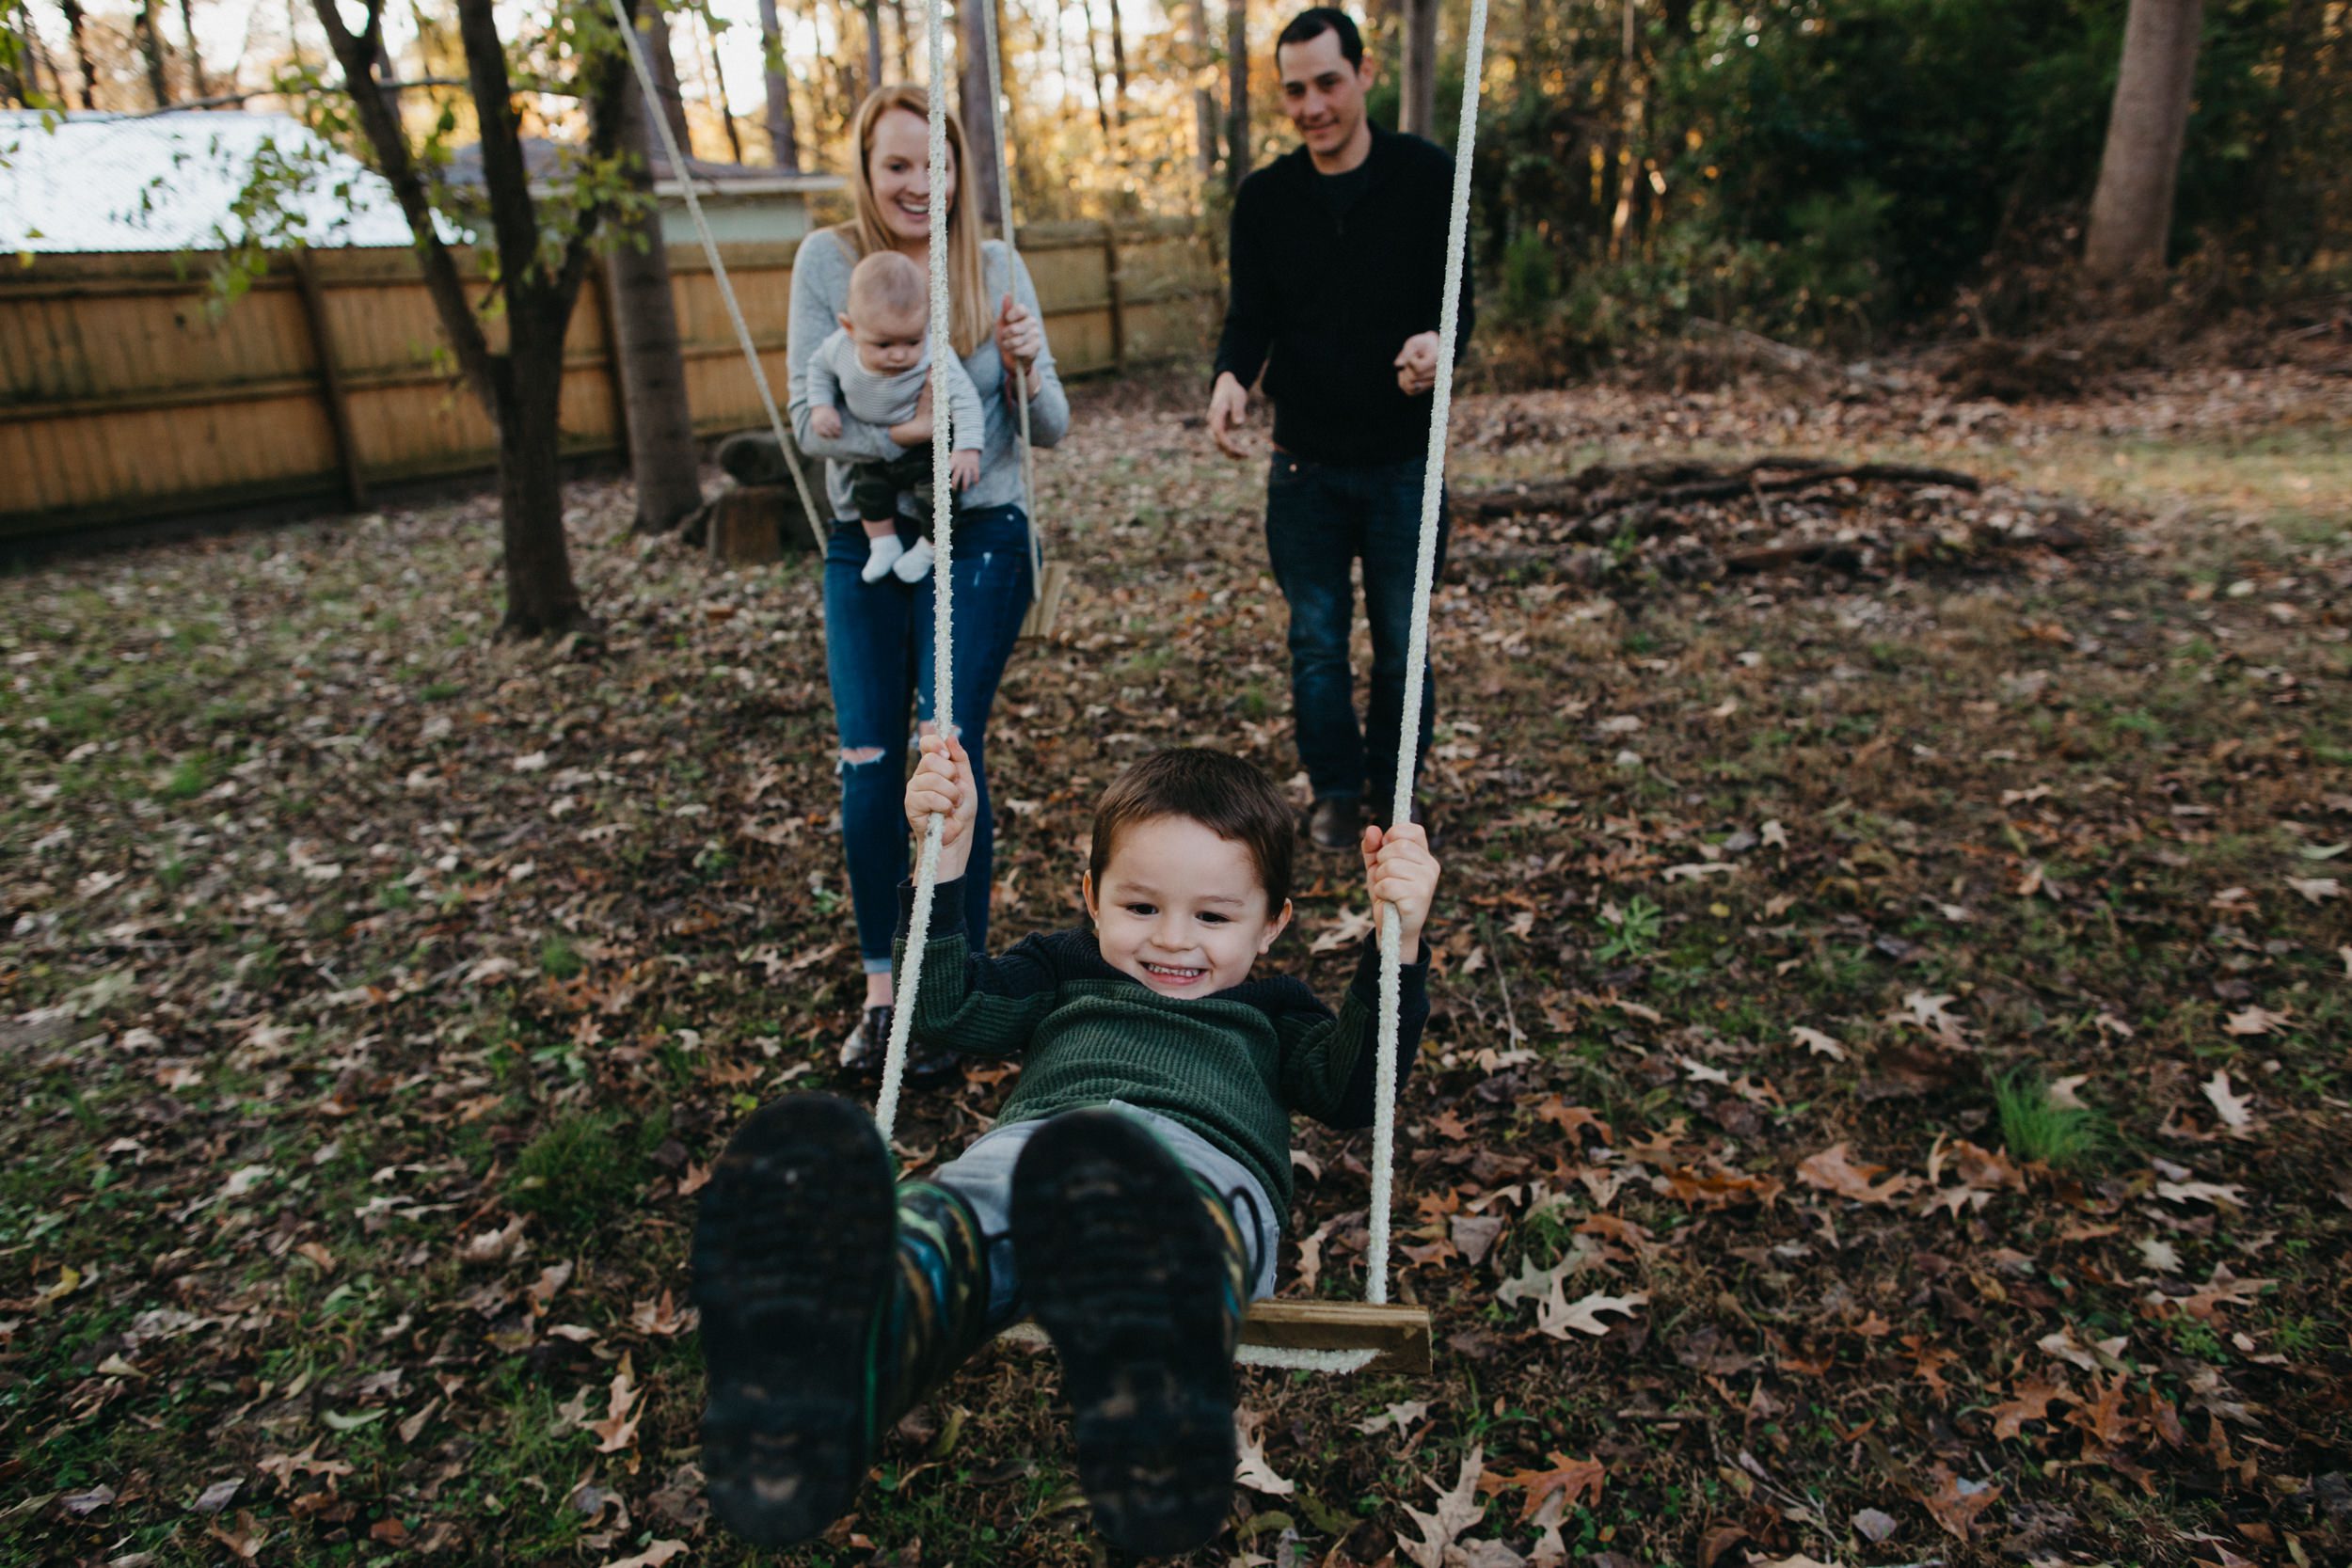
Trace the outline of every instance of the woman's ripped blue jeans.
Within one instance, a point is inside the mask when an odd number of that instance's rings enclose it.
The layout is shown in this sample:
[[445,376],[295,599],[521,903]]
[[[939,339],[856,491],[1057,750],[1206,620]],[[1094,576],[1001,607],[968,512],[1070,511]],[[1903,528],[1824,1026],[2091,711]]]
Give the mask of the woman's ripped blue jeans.
[[[860,579],[869,548],[859,525],[836,520],[831,531],[824,568],[827,663],[839,742],[842,828],[862,962],[870,974],[889,971],[898,909],[897,886],[908,874],[910,830],[903,812],[910,738],[916,721],[933,718],[935,572],[910,585],[888,574],[877,584]],[[959,514],[953,525],[952,721],[971,759],[979,792],[975,841],[964,882],[966,926],[976,949],[985,945],[993,861],[993,826],[986,769],[986,725],[993,699],[1031,598],[1027,517],[1018,505]],[[901,542],[914,541],[913,522],[900,518]]]

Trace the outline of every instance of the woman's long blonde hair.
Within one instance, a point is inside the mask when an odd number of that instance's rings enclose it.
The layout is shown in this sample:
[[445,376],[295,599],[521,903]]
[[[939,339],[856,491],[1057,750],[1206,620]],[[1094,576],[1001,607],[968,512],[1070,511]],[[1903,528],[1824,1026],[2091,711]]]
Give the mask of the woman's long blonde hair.
[[[949,336],[958,356],[968,356],[987,338],[995,317],[986,298],[978,236],[975,175],[959,118],[951,112],[945,116],[946,134],[955,166],[953,202],[948,216],[946,246],[952,319]],[[889,84],[876,88],[861,103],[853,120],[853,142],[857,151],[851,181],[856,216],[833,230],[859,259],[878,250],[896,248],[897,237],[885,223],[873,187],[868,165],[877,125],[887,113],[903,109],[927,121],[930,105],[925,88],[910,84]]]

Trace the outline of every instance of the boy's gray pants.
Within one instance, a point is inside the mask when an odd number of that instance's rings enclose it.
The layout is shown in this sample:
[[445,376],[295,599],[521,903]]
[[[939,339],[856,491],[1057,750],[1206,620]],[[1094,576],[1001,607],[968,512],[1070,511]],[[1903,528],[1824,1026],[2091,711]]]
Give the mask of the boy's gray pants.
[[[999,1125],[970,1145],[963,1153],[927,1179],[954,1192],[972,1207],[983,1231],[990,1269],[989,1322],[993,1328],[1016,1317],[1021,1288],[1010,1238],[1010,1205],[1014,1169],[1027,1140],[1047,1123],[1043,1118]],[[1152,1112],[1113,1100],[1108,1105],[1143,1120],[1182,1164],[1208,1183],[1225,1201],[1245,1242],[1253,1300],[1273,1294],[1280,1220],[1259,1181],[1247,1168],[1188,1127]]]

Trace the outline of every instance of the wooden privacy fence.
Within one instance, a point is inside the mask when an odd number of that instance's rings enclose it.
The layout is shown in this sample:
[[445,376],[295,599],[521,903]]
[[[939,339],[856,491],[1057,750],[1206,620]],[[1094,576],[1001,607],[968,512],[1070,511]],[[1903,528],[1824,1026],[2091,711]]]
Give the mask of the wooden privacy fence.
[[[371,486],[488,470],[497,461],[493,427],[459,382],[413,255],[405,250],[322,250],[281,261],[239,301],[215,309],[205,278],[207,258],[148,254],[39,255],[0,277],[0,540],[308,498],[364,506]],[[1185,220],[1039,225],[1019,235],[1061,372],[1078,376],[1198,350],[1217,289],[1216,259],[1200,227]],[[757,393],[700,249],[673,246],[669,257],[695,428],[705,435],[765,425]],[[625,430],[607,293],[600,272],[583,292],[569,330],[561,418],[566,456],[614,451]],[[798,242],[723,246],[727,267],[779,399],[784,396],[790,269]],[[481,298],[488,284],[468,261],[469,286]]]

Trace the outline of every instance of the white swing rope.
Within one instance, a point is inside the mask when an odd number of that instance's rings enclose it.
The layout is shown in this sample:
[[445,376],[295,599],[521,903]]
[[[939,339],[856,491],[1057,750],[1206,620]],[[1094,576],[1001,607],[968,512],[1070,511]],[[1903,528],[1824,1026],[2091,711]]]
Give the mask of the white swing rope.
[[[789,472],[814,537],[820,562],[828,545],[823,519],[798,460],[796,449],[781,415],[758,351],[738,300],[713,234],[702,212],[691,173],[664,112],[658,88],[623,0],[610,0],[612,11],[642,91],[642,111],[660,141],[682,190],[689,212],[757,389],[771,432]],[[662,245],[657,214],[650,244]]]
[[[947,356],[955,352],[948,286],[946,146],[943,65],[946,44],[942,0],[926,0],[930,81],[927,95],[929,147],[928,172],[930,388],[933,412],[932,483],[934,627],[933,729],[943,738],[953,734],[952,641],[952,517]],[[897,998],[874,1118],[886,1144],[894,1132],[919,984],[922,956],[927,948],[946,816],[934,813],[924,832],[915,873],[914,895],[904,950],[908,957],[902,994]]]
[[[1390,824],[1409,820],[1421,729],[1434,578],[1447,451],[1461,289],[1465,270],[1470,188],[1487,10],[1486,0],[1472,0],[1469,18],[1462,95],[1456,142],[1438,346],[1425,462],[1417,563]],[[1385,911],[1380,932],[1381,976],[1366,1298],[1375,1305],[1387,1303],[1401,987],[1401,923],[1393,906]]]
[[[1487,13],[1486,0],[1471,0],[1454,175],[1438,357],[1425,464],[1416,576],[1391,823],[1408,819],[1413,792],[1459,315],[1459,297],[1466,259],[1469,192]],[[1385,911],[1380,934],[1381,971],[1366,1298],[1374,1305],[1387,1304],[1401,1004],[1401,922],[1392,906]],[[946,253],[946,138],[941,68],[945,51],[943,0],[926,0],[931,69],[929,95],[932,397],[935,410],[946,407],[943,354],[953,350],[941,330],[948,309]],[[928,938],[944,817],[934,815],[924,836],[905,951],[914,956],[896,1007],[876,1118],[886,1141],[894,1127],[923,953]],[[935,718],[951,713],[949,584],[951,512],[946,442],[933,443],[933,506],[935,543]],[[1245,1344],[1235,1357],[1243,1365],[1330,1372],[1359,1371],[1376,1357],[1370,1350],[1318,1351]],[[992,87],[995,87],[993,19],[990,24]]]
[[[1002,87],[994,0],[971,0],[981,8],[989,74],[991,119],[995,158],[1002,235],[1008,253],[1008,285],[1017,277],[1017,253],[1006,131],[1007,104]],[[1028,541],[1033,599],[1044,594],[1041,523],[1035,482],[1029,387],[1026,369],[1015,362],[1014,377],[1025,499],[1028,512]]]

